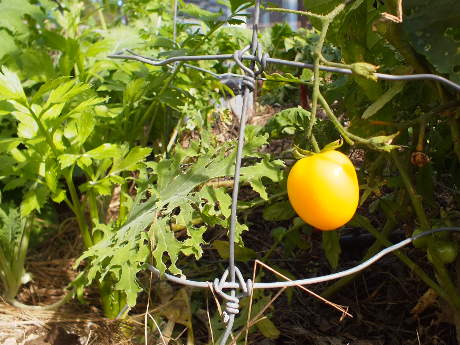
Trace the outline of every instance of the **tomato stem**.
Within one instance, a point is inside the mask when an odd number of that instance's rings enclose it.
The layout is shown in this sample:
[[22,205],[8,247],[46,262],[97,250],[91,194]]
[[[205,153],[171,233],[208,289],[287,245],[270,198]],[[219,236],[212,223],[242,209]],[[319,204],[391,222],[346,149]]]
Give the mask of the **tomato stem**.
[[401,161],[397,153],[393,151],[390,154],[400,174],[412,204],[412,206],[416,214],[421,227],[421,228],[425,230],[430,229],[430,224],[427,217],[423,207],[422,200],[421,196],[417,193],[410,179],[409,174],[405,167]]

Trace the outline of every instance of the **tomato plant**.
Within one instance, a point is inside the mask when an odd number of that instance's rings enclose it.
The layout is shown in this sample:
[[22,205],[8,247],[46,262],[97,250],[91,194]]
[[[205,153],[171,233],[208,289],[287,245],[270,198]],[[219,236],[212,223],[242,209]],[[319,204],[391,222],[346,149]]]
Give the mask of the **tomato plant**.
[[348,222],[353,216],[357,208],[359,199],[359,186],[355,168],[347,156],[337,150],[330,150],[303,158],[296,162],[290,171],[287,182],[288,197],[295,211],[305,222],[321,230],[334,230]]

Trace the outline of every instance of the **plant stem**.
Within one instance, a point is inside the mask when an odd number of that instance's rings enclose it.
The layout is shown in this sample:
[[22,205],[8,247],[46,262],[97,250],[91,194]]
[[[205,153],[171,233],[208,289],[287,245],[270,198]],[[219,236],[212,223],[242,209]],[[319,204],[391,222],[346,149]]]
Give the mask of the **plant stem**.
[[84,244],[85,244],[86,248],[90,248],[93,244],[93,241],[87,225],[77,192],[72,178],[72,169],[68,169],[64,174],[65,179],[70,193],[75,215],[78,223],[83,240]]
[[[438,295],[442,297],[448,301],[449,297],[445,291],[434,281],[425,273],[423,269],[414,262],[399,250],[392,253],[396,256],[414,272],[426,284],[435,291]],[[378,241],[378,242],[387,247],[392,245],[392,243],[386,239],[379,231],[368,222],[359,222],[359,225],[364,228],[374,236]]]
[[423,208],[422,199],[420,195],[418,195],[411,181],[408,173],[406,169],[398,156],[397,152],[393,151],[390,154],[399,172],[404,184],[419,222],[422,229],[430,229],[430,224]]
[[[334,125],[339,132],[343,137],[346,142],[351,145],[354,145],[354,142],[350,139],[349,134],[342,125],[333,112],[329,106],[327,102],[321,94],[318,94],[319,100],[327,115],[330,120]],[[365,139],[362,140],[365,141]]]
[[326,19],[324,15],[316,14],[312,12],[306,11],[297,10],[281,8],[276,8],[268,7],[264,9],[264,10],[268,12],[273,12],[288,13],[292,14],[301,15],[322,20]]
[[42,134],[45,138],[46,141],[53,153],[56,158],[57,158],[59,154],[57,149],[49,133],[39,118],[35,113],[31,107],[27,107],[31,115],[42,133]]

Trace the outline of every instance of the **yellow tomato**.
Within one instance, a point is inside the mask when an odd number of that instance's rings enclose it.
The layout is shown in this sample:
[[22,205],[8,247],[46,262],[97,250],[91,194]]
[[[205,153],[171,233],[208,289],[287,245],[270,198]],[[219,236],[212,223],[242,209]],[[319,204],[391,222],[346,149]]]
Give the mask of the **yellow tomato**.
[[307,223],[320,230],[334,230],[348,222],[353,216],[357,208],[359,199],[359,186],[355,168],[347,156],[338,151],[330,150],[300,159],[293,166],[288,176],[287,185],[288,196],[291,204],[298,215]]

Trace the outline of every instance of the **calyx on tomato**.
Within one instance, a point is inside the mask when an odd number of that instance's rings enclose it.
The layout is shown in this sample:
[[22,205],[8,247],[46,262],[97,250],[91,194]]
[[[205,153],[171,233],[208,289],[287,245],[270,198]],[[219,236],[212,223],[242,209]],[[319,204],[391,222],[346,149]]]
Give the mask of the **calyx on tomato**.
[[355,168],[347,156],[340,152],[332,149],[305,157],[296,162],[289,173],[287,183],[287,188],[289,200],[293,208],[302,220],[320,230],[334,230],[348,222],[353,216],[357,208],[359,199],[359,186]]

